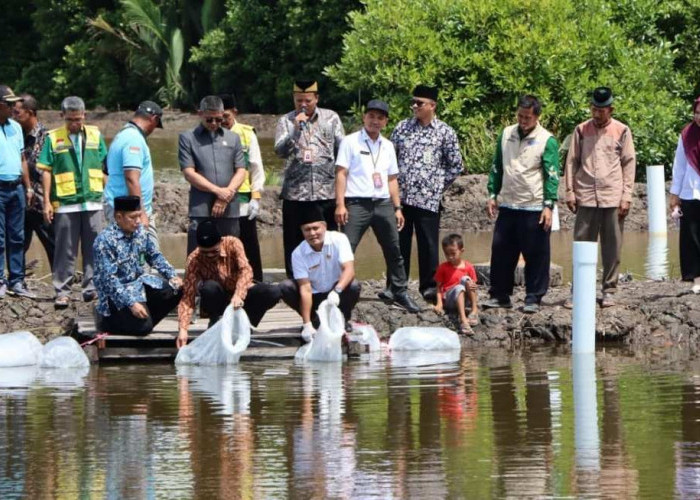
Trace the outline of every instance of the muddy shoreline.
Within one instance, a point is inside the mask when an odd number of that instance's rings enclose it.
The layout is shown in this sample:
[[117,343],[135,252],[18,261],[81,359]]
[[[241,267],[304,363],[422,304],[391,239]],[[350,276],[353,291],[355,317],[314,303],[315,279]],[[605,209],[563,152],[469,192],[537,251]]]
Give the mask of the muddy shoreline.
[[[487,197],[487,175],[461,175],[448,190],[443,199],[443,211],[441,221],[441,230],[446,231],[469,232],[492,231],[494,222],[486,216],[485,205]],[[161,233],[177,233],[186,232],[187,224],[187,204],[189,185],[183,182],[159,182],[155,184],[154,204],[158,228]],[[282,204],[279,198],[280,188],[276,186],[267,186],[262,197],[260,214],[258,220],[258,229],[262,232],[280,231],[282,217],[281,210]],[[646,184],[636,183],[632,207],[629,215],[625,221],[625,231],[646,231],[648,227],[647,210]],[[562,230],[572,230],[576,218],[568,209],[564,201],[564,188],[560,187],[558,208]],[[669,220],[669,228],[675,227]]]

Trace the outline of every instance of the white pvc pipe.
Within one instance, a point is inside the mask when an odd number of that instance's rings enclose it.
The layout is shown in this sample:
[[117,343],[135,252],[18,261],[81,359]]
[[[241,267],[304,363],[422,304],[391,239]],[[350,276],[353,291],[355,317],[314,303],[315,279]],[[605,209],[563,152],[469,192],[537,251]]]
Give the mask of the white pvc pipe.
[[596,492],[600,467],[600,451],[597,406],[597,393],[595,363],[595,354],[573,354],[573,389],[575,421],[575,452],[576,468],[579,488],[585,490],[578,493],[592,494]]
[[648,212],[648,230],[651,235],[667,234],[665,184],[664,169],[663,165],[646,166],[647,188]]
[[573,242],[573,266],[574,270],[573,283],[573,353],[595,353],[596,287],[596,270],[598,255],[598,242]]
[[645,274],[647,278],[654,280],[662,280],[668,277],[668,243],[666,234],[660,235],[649,234],[647,253],[645,265]]

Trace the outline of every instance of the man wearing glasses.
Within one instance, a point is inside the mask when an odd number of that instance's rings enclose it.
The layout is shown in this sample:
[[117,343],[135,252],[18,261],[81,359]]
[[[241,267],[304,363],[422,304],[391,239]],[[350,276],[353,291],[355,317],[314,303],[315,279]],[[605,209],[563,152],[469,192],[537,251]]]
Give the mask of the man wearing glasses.
[[84,124],[85,114],[85,103],[79,96],[65,97],[61,104],[61,115],[66,124],[49,132],[36,166],[43,171],[44,205],[44,216],[47,223],[53,223],[56,241],[53,266],[53,284],[56,292],[55,307],[64,308],[69,305],[78,247],[80,240],[83,268],[82,296],[85,302],[94,300],[97,296],[93,282],[93,244],[103,225],[103,169],[107,151],[103,136],[97,127]]
[[[412,238],[415,229],[418,251],[419,277],[419,291],[426,300],[433,301],[436,297],[436,285],[433,277],[438,266],[439,254],[439,233],[441,202],[443,194],[461,172],[463,167],[459,145],[455,131],[436,117],[438,88],[419,85],[414,89],[411,104],[414,116],[399,123],[390,137],[396,149],[399,173],[398,179],[405,223],[399,234],[401,250],[406,276],[410,276]],[[394,299],[390,289],[380,293],[381,298]]]
[[8,289],[8,284],[5,280],[4,271],[5,262],[8,261],[9,284],[10,292],[20,296],[35,297],[27,289],[24,283],[24,232],[25,206],[30,202],[33,195],[29,177],[27,164],[22,152],[24,145],[22,127],[11,118],[15,103],[21,101],[8,86],[0,85],[0,153],[0,298],[4,297]]
[[246,175],[245,160],[239,136],[222,126],[224,111],[223,101],[217,96],[207,96],[202,99],[199,107],[200,125],[193,129],[180,134],[178,155],[180,167],[186,180],[190,183],[188,240],[187,251],[189,255],[197,246],[196,234],[198,224],[211,217],[222,236],[239,236],[239,206],[236,194]]

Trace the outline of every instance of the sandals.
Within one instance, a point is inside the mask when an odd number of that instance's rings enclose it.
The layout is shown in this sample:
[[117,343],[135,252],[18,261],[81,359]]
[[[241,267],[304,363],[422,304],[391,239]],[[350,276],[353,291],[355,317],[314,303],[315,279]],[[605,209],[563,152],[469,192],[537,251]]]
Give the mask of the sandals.
[[69,306],[70,302],[70,297],[68,296],[58,296],[55,300],[53,305],[57,308],[66,308]]
[[471,335],[474,333],[472,327],[468,324],[462,324],[459,331],[459,334],[464,336]]
[[479,325],[480,321],[478,314],[474,315],[472,315],[468,317],[468,322],[470,326],[475,326]]

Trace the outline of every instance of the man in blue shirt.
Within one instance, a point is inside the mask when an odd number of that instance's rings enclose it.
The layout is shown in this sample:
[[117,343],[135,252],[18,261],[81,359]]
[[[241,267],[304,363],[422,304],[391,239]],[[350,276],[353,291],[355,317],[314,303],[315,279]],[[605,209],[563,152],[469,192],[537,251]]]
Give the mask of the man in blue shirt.
[[144,101],[138,107],[132,119],[121,130],[115,137],[110,146],[107,159],[108,179],[104,194],[105,200],[105,215],[108,222],[114,222],[114,199],[119,196],[138,196],[142,201],[142,215],[141,223],[147,231],[150,238],[158,245],[157,232],[153,212],[152,203],[154,187],[154,177],[150,151],[146,139],[156,128],[163,128],[161,119],[163,112],[159,105],[151,101]]
[[5,280],[4,273],[6,244],[9,279],[9,292],[14,295],[35,298],[24,283],[24,221],[26,204],[30,202],[33,195],[26,161],[23,155],[24,144],[22,128],[18,123],[11,119],[15,103],[21,101],[7,85],[0,85],[0,154],[0,298],[4,297],[8,289],[8,284]]
[[[146,335],[172,310],[178,305],[181,295],[182,280],[176,276],[175,270],[159,251],[141,224],[141,210],[139,197],[124,196],[114,198],[115,222],[100,233],[94,243],[94,282],[98,295],[98,303],[96,307],[97,325],[98,330],[118,334]],[[144,268],[145,263],[162,276],[147,273]]]

